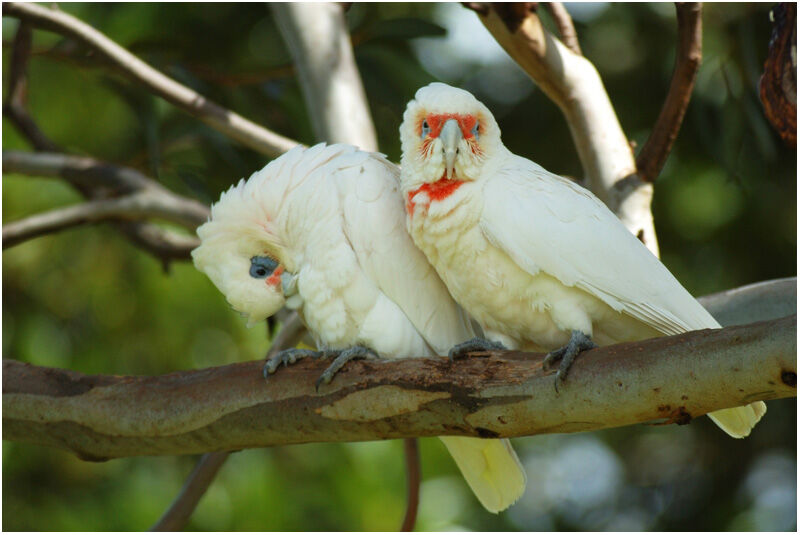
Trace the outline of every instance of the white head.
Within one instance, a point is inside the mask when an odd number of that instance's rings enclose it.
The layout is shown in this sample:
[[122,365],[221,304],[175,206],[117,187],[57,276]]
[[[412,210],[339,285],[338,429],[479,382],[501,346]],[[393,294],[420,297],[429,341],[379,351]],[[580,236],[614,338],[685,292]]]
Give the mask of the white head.
[[483,163],[501,147],[500,130],[490,111],[469,92],[436,82],[419,89],[414,98],[408,103],[400,130],[402,153],[401,167],[402,171],[401,177],[403,190],[408,191],[424,184],[446,179],[465,181],[475,180],[480,174]]
[[222,194],[219,201],[212,206],[210,220],[198,228],[197,233],[201,240],[201,245],[191,252],[195,266],[206,274],[225,296],[234,309],[247,316],[250,324],[263,320],[278,311],[286,301],[282,285],[282,274],[293,269],[282,239],[281,226],[277,221],[280,207],[279,201],[283,196],[287,182],[281,171],[284,158],[298,157],[295,148],[252,175],[247,181],[243,180]]

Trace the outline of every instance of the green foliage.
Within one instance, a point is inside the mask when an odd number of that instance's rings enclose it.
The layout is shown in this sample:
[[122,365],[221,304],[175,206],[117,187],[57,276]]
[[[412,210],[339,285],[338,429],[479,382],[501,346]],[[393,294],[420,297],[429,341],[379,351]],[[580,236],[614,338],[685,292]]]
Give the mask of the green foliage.
[[[683,427],[634,427],[581,435],[534,437],[514,441],[530,476],[529,489],[519,504],[497,517],[482,510],[437,439],[421,440],[423,479],[418,529],[537,530],[791,530],[795,528],[796,410],[794,401],[769,402],[769,411],[750,439],[734,442],[703,418]],[[663,260],[689,290],[697,295],[796,273],[796,154],[783,146],[763,116],[756,88],[769,41],[768,5],[705,5],[704,61],[682,131],[656,187],[654,211]],[[263,326],[248,329],[208,280],[187,263],[174,263],[166,273],[159,262],[129,244],[109,226],[87,226],[31,241],[8,250],[3,257],[3,357],[90,373],[154,374],[260,358],[268,346]],[[140,169],[177,192],[212,203],[223,189],[267,164],[266,158],[242,147],[108,70],[88,51],[51,33],[36,30],[29,72],[29,106],[40,127],[65,149]],[[400,152],[397,132],[405,105],[418,87],[437,79],[468,88],[495,111],[508,147],[558,173],[579,177],[582,170],[561,112],[501,55],[489,57],[476,24],[471,45],[454,53],[441,47],[445,38],[464,28],[447,24],[458,5],[356,3],[348,11],[355,51],[383,152],[396,162]],[[160,70],[240,114],[303,143],[314,143],[308,114],[285,47],[268,8],[262,4],[135,4],[61,4],[60,8],[85,20]],[[188,525],[193,530],[393,530],[399,527],[405,505],[405,483],[400,441],[353,444],[317,444],[246,451],[232,454]],[[5,442],[3,448],[3,530],[144,530],[154,523],[177,493],[196,459],[187,457],[135,458],[92,464],[60,451]],[[671,4],[572,5],[584,54],[598,66],[626,133],[641,146],[655,121],[670,80],[676,34]],[[60,181],[10,175],[3,177],[3,222],[79,201],[80,197]],[[5,119],[3,149],[24,149],[28,145]],[[10,43],[16,24],[4,18],[4,43]],[[10,48],[4,45],[4,65],[9,66]]]

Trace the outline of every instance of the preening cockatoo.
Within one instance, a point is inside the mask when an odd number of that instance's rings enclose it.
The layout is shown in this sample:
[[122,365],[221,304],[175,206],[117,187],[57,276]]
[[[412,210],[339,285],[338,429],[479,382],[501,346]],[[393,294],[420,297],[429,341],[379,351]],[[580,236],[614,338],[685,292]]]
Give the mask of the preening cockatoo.
[[[443,283],[407,234],[403,204],[399,192],[399,169],[381,155],[364,152],[350,146],[321,144],[307,149],[298,146],[223,193],[218,203],[212,206],[211,219],[197,230],[202,244],[191,253],[197,268],[206,273],[236,310],[248,316],[251,324],[271,316],[285,305],[297,309],[321,350],[344,350],[323,376],[327,382],[348,357],[365,355],[366,347],[387,358],[443,355],[451,346],[474,336],[468,319],[448,293]],[[526,475],[508,440],[455,437],[441,437],[471,488],[487,511],[498,512],[512,504],[524,492]],[[289,363],[311,351],[292,350],[267,363],[266,371],[273,372],[280,362]]]
[[[551,173],[535,163],[511,153],[502,143],[498,126],[490,111],[469,92],[436,82],[421,88],[407,106],[400,130],[402,144],[401,187],[406,205],[408,231],[442,278],[453,297],[481,325],[487,338],[510,348],[552,352],[547,358],[565,358],[560,371],[583,349],[625,341],[631,341],[721,326],[594,194],[567,179]],[[708,415],[731,437],[746,437],[767,409],[762,401],[741,407],[716,411]]]

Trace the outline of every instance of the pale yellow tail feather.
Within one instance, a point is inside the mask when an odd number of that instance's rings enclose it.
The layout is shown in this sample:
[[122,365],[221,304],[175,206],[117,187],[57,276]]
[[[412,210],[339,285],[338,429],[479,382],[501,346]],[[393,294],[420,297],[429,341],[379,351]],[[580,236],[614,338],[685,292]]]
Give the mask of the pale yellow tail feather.
[[766,406],[764,402],[760,401],[744,406],[720,410],[707,414],[720,428],[733,438],[743,438],[747,437],[752,429],[766,412]]
[[508,439],[485,439],[465,437],[440,437],[458,466],[464,478],[480,502],[489,512],[497,513],[509,507],[523,494],[526,484],[526,475],[522,466]]

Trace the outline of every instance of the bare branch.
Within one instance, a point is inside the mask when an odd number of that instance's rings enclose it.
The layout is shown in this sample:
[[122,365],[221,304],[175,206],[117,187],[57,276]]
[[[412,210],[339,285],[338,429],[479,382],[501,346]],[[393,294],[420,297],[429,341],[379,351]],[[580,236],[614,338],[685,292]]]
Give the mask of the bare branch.
[[571,17],[564,6],[562,2],[546,2],[544,5],[558,28],[561,40],[569,50],[578,55],[582,55],[576,31]]
[[174,232],[160,227],[152,223],[132,222],[118,222],[114,225],[135,245],[160,259],[164,264],[165,270],[167,269],[170,261],[177,260],[189,260],[191,251],[200,245],[199,238]]
[[609,206],[634,235],[638,236],[651,251],[658,256],[658,247],[650,208],[653,190],[651,185],[638,178],[633,154],[597,70],[586,58],[572,51],[543,27],[539,17],[528,4],[507,3],[477,5],[470,2],[469,7],[474,9],[485,26],[506,51],[562,111],[568,123],[590,189]]
[[[111,219],[138,219],[156,217],[176,222],[192,230],[208,219],[209,213],[208,207],[196,201],[176,194],[135,170],[99,161],[92,158],[50,153],[30,153],[15,151],[3,151],[3,173],[18,173],[36,176],[58,176],[65,179],[85,195],[94,200],[86,204],[64,208],[44,214],[38,214],[22,221],[5,224],[3,228],[3,247],[6,248],[42,234],[59,231],[79,224]],[[151,224],[121,224],[120,229],[133,241],[165,261],[188,258],[189,252],[199,244],[196,238],[161,229]],[[109,195],[129,194],[124,197],[108,199]]]
[[183,225],[193,230],[205,220],[202,210],[197,210],[197,203],[185,201],[177,196],[147,191],[115,198],[91,201],[81,204],[53,210],[3,225],[2,230],[3,249],[13,246],[36,237],[74,227],[82,224],[121,219],[130,220],[142,220],[152,218],[160,218]]
[[313,383],[328,363],[315,359],[302,360],[264,382],[259,361],[152,377],[87,376],[76,372],[3,361],[3,439],[67,448],[88,461],[127,456],[197,453],[309,442],[354,441],[448,435],[507,437],[592,430],[655,421],[682,423],[712,411],[757,401],[796,396],[796,316],[766,322],[702,331],[594,349],[583,354],[559,394],[553,388],[553,370],[542,370],[543,355],[517,352],[494,352],[453,362],[445,358],[421,358],[352,362],[318,393]]
[[775,6],[770,13],[773,25],[768,54],[764,66],[764,71],[759,81],[760,96],[766,117],[789,148],[796,148],[797,142],[797,30],[796,17],[797,3],[783,2]]
[[21,22],[15,36],[9,72],[9,86],[6,100],[3,106],[3,112],[37,151],[58,151],[57,145],[48,138],[38,127],[26,110],[27,92],[27,64],[31,53],[32,37],[32,30],[29,24]]
[[419,503],[419,495],[421,475],[418,442],[417,438],[404,439],[404,452],[406,460],[407,486],[407,506],[403,521],[401,526],[400,531],[413,531],[416,521]]
[[637,157],[636,162],[640,178],[647,182],[653,182],[660,173],[681,127],[682,121],[689,103],[702,58],[702,7],[700,3],[676,2],[678,30],[678,43],[673,74],[669,90],[656,123],[648,139]]
[[356,66],[347,26],[341,5],[334,3],[275,3],[271,5],[284,39],[287,43],[297,67],[303,92],[317,140],[333,143],[350,143],[369,151],[377,151],[377,138],[369,110],[360,76]]
[[156,524],[149,531],[177,531],[183,529],[194,510],[230,454],[229,452],[217,452],[203,455],[186,481],[177,498]]
[[738,325],[781,318],[796,313],[797,309],[797,277],[791,277],[760,282],[702,297],[697,299],[722,326]]
[[15,17],[34,26],[70,37],[88,46],[117,66],[119,70],[131,79],[217,130],[254,150],[274,157],[296,146],[297,142],[270,131],[248,120],[243,117],[212,102],[193,90],[177,82],[151,67],[95,29],[74,17],[65,13],[35,4],[13,3],[4,3],[2,7],[3,15]]

